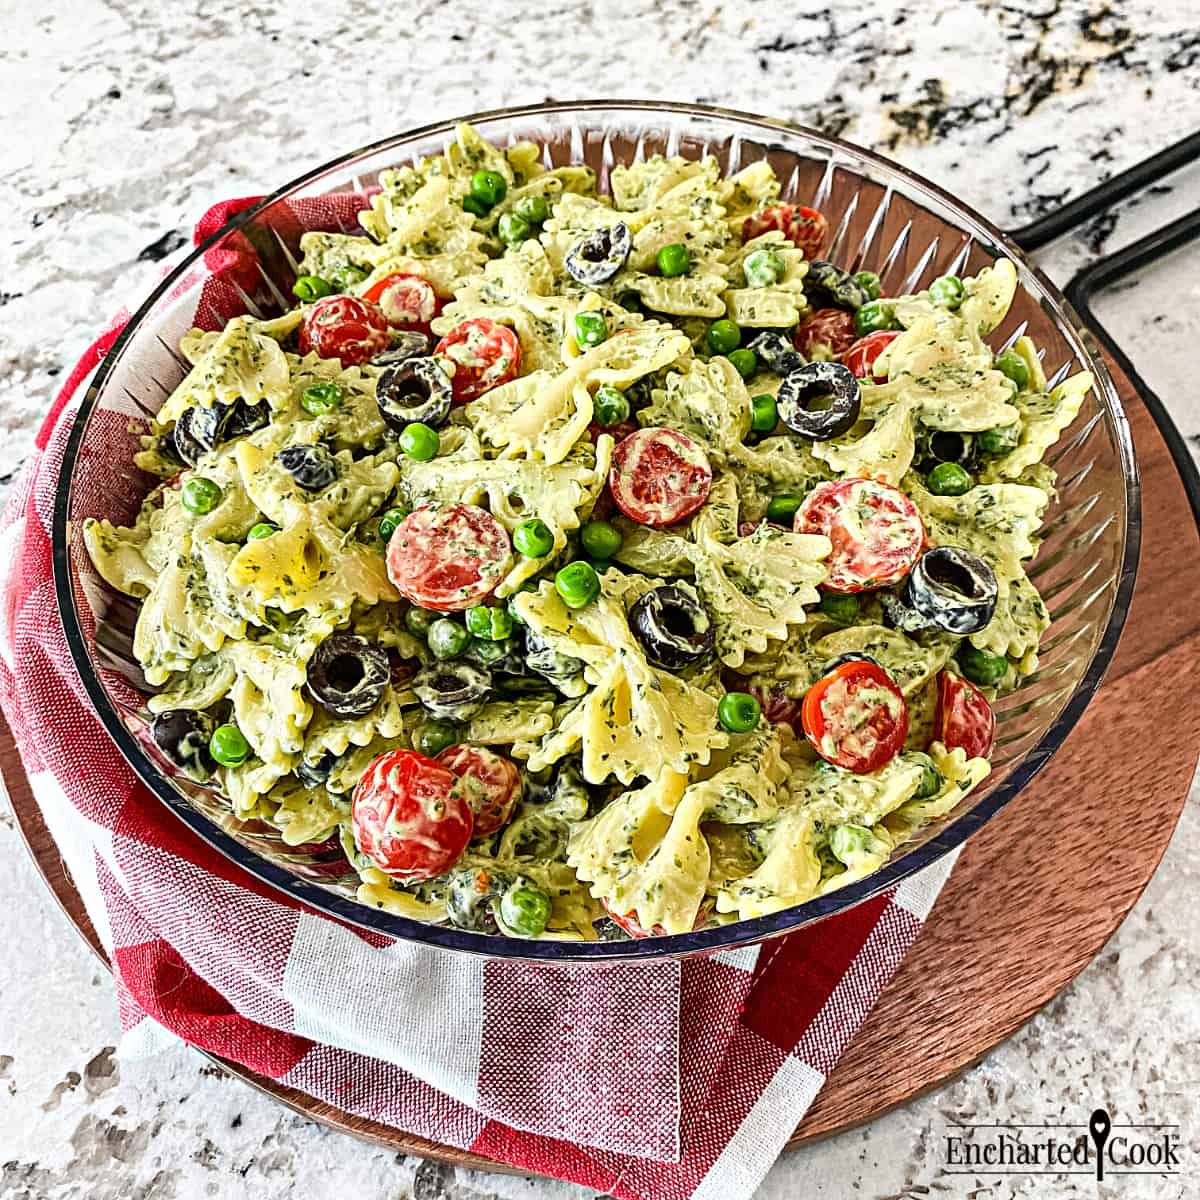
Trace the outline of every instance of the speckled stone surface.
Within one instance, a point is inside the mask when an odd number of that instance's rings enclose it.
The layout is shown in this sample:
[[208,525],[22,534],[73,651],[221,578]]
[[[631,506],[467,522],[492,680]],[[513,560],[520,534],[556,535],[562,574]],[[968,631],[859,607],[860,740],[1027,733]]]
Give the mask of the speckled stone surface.
[[[142,295],[211,200],[265,191],[338,151],[438,117],[517,102],[614,94],[712,102],[801,121],[885,150],[1006,225],[1019,224],[1200,125],[1200,37],[1195,0],[938,0],[918,5],[879,0],[869,6],[627,0],[603,3],[494,0],[482,18],[471,4],[354,2],[61,0],[55,7],[0,0],[0,483],[16,471],[57,382],[113,309]],[[1194,795],[1161,868],[1140,904],[1096,962],[1022,1032],[959,1080],[871,1125],[783,1157],[764,1184],[759,1200],[897,1200],[908,1197],[1179,1197],[1200,1195],[1200,945],[1194,908],[1200,889],[1200,807]],[[576,1199],[589,1193],[564,1185],[458,1172],[368,1148],[283,1111],[182,1048],[151,1060],[118,1061],[116,1008],[107,976],[77,941],[25,858],[10,816],[0,810],[0,944],[0,1197],[93,1200],[246,1196],[316,1200]],[[946,1176],[942,1134],[951,1121],[1075,1121],[1104,1101],[1124,1119],[1179,1123],[1188,1173],[1170,1184],[1150,1177],[1069,1186],[1069,1180]],[[1200,328],[1194,255],[1182,255],[1106,299],[1103,313],[1189,434],[1200,437],[1193,350]],[[1120,244],[1194,204],[1200,172],[1192,172],[1041,256],[1060,283],[1086,258]]]

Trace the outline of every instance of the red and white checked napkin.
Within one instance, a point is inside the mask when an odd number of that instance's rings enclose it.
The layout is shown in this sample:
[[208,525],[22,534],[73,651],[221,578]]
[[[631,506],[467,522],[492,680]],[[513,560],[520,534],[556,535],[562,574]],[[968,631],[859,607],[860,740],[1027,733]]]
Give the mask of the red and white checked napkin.
[[[897,889],[784,939],[681,962],[579,966],[515,964],[424,948],[373,935],[321,916],[261,884],[200,840],[142,786],[109,740],[86,697],[68,651],[51,580],[51,515],[79,387],[112,345],[124,321],[118,320],[85,354],[52,407],[0,521],[0,695],[35,796],[112,961],[126,1035],[161,1029],[354,1114],[515,1166],[569,1180],[625,1200],[738,1200],[751,1196],[913,941],[952,866],[946,859]],[[241,308],[238,279],[247,280],[254,252],[212,254],[196,322],[211,328]],[[361,206],[361,198],[341,197],[297,215],[306,228],[319,210],[336,226]],[[198,242],[250,201],[235,201],[211,210],[197,228]]]

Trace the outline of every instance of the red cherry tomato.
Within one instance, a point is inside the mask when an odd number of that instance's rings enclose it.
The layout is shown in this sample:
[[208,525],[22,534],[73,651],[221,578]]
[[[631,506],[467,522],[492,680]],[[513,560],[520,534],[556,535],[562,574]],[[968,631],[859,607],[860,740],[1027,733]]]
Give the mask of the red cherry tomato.
[[392,273],[379,280],[364,293],[365,299],[379,306],[390,326],[430,334],[429,323],[441,312],[442,304],[431,282],[418,275],[405,273]]
[[781,690],[773,689],[767,691],[757,686],[751,685],[748,690],[759,700],[763,716],[769,723],[789,725],[798,736],[804,734],[801,716],[802,700],[791,697]]
[[949,749],[963,748],[969,758],[988,758],[993,747],[995,732],[995,715],[988,700],[979,689],[966,679],[947,671],[942,671],[937,677],[938,699],[934,725],[934,740],[939,741]]
[[778,230],[810,260],[818,258],[825,243],[828,232],[828,222],[822,213],[811,208],[789,204],[779,204],[769,207],[745,219],[742,232],[743,242],[773,230]]
[[637,431],[624,438],[614,449],[609,484],[614,501],[624,514],[634,521],[653,526],[670,525],[691,515],[705,503],[712,485],[712,468],[702,447],[684,434],[666,427],[648,427]]
[[827,564],[829,574],[822,586],[833,592],[852,593],[889,586],[906,577],[924,547],[925,533],[920,513],[914,503],[900,490],[871,479],[851,478],[820,484],[809,493],[793,518],[795,532],[826,535],[833,545]]
[[417,509],[399,524],[388,543],[386,556],[388,576],[401,595],[422,607],[439,611],[461,611],[479,603],[497,587],[512,562],[508,532],[486,511],[474,505],[458,503],[436,508],[427,506]]
[[886,347],[899,335],[899,331],[879,331],[861,338],[842,354],[841,361],[859,379],[865,378],[870,374],[873,379],[878,377],[873,372],[874,363]]
[[391,750],[380,755],[370,763],[354,789],[351,816],[356,843],[378,868],[397,880],[416,881],[431,879],[446,873],[462,855],[473,833],[473,815],[464,790],[448,768],[425,756],[410,750]]
[[[663,926],[655,925],[649,932],[639,923],[632,912],[621,914],[614,912],[606,902],[602,902],[612,921],[633,938],[638,939],[654,936],[663,936],[666,932]],[[701,929],[712,913],[712,903],[706,900],[701,905],[692,929]]]
[[338,295],[319,299],[306,310],[299,329],[298,341],[301,354],[314,352],[323,358],[338,358],[344,366],[362,364],[391,345],[391,332],[386,317],[378,307],[358,297]]
[[864,661],[850,661],[839,666],[813,684],[804,697],[801,716],[805,735],[821,757],[835,765],[856,773],[868,773],[876,770],[892,759],[902,748],[909,729],[908,709],[902,693],[882,668]]
[[449,747],[437,756],[437,760],[459,778],[474,814],[474,837],[480,837],[495,832],[507,823],[521,795],[521,779],[516,766],[508,759],[482,746],[463,743]]
[[460,404],[468,402],[487,391],[511,380],[519,374],[521,359],[521,345],[512,329],[485,318],[475,318],[460,323],[440,340],[434,350],[434,355],[446,359],[450,366],[454,401]]
[[827,356],[838,357],[850,349],[857,337],[853,313],[835,308],[818,309],[798,326],[793,336],[793,341],[797,350],[810,359],[818,356],[818,349],[822,350]]

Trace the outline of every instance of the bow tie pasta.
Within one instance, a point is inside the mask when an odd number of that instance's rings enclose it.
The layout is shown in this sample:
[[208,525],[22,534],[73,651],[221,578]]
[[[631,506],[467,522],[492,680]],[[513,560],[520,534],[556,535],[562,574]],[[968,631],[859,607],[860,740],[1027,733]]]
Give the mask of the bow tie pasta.
[[570,939],[670,935],[771,914],[863,880],[929,822],[943,819],[989,774],[996,700],[1033,671],[1049,615],[1028,574],[1057,481],[1046,455],[1076,419],[1093,382],[1087,373],[1048,381],[1029,336],[999,341],[1018,277],[1003,259],[967,278],[941,277],[913,296],[880,296],[880,278],[827,262],[829,221],[786,199],[766,157],[723,179],[717,159],[659,155],[607,166],[607,194],[586,165],[558,165],[532,141],[497,148],[463,124],[441,154],[382,173],[353,230],[303,233],[293,307],[268,319],[246,315],[180,339],[182,377],[144,428],[135,466],[159,479],[128,526],[99,513],[82,527],[97,577],[84,580],[90,597],[107,586],[131,598],[98,604],[102,639],[147,693],[143,714],[161,761],[206,787],[203,803],[231,829],[278,840],[298,862],[316,854],[333,887],[383,911],[487,934]]

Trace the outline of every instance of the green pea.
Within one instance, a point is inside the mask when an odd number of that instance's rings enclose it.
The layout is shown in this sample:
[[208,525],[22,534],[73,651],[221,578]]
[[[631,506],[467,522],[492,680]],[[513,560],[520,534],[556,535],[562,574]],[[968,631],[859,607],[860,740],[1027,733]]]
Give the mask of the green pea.
[[1007,350],[996,357],[994,366],[1017,386],[1017,390],[1023,390],[1029,385],[1029,368],[1023,357],[1012,350]]
[[981,452],[989,454],[1003,454],[1007,453],[1016,447],[1020,440],[1021,428],[1019,424],[983,431],[976,436],[976,442]]
[[551,912],[551,899],[544,891],[525,885],[521,885],[510,889],[502,895],[496,920],[502,931],[512,936],[536,939],[545,929]]
[[860,615],[860,603],[856,595],[823,591],[821,595],[820,608],[825,615],[842,624],[849,625],[856,623]]
[[263,540],[271,536],[278,531],[279,527],[269,522],[261,522],[256,524],[248,531],[247,540]]
[[321,277],[313,275],[304,275],[297,278],[293,285],[293,294],[303,302],[312,302],[332,294],[334,289],[330,282]]
[[591,311],[577,313],[574,318],[574,337],[577,345],[583,348],[590,348],[600,345],[608,338],[608,328],[606,319],[602,313]]
[[881,294],[881,281],[879,275],[872,271],[865,270],[855,273],[852,277],[853,281],[860,287],[869,300],[878,300]]
[[235,724],[223,724],[215,729],[210,738],[209,751],[213,760],[221,765],[232,767],[244,763],[250,755],[250,745],[241,730]]
[[990,654],[977,648],[968,642],[964,642],[958,649],[957,660],[964,676],[972,682],[984,687],[993,687],[999,684],[1007,673],[1009,664],[1006,656]]
[[776,250],[769,248],[759,248],[746,257],[743,263],[743,272],[748,286],[754,288],[769,287],[775,285],[784,275],[786,268],[784,260]]
[[497,224],[497,232],[501,241],[510,246],[516,246],[528,239],[532,232],[529,222],[514,212],[502,214]]
[[436,659],[445,661],[457,657],[467,648],[471,637],[463,626],[450,618],[442,617],[432,621],[427,630],[426,639],[430,651]]
[[656,255],[656,264],[661,277],[675,277],[687,274],[691,267],[691,261],[689,251],[683,244],[676,243],[663,246]]
[[872,839],[871,831],[864,826],[848,824],[835,827],[830,836],[830,849],[834,856],[845,865],[849,866],[854,858],[864,852]]
[[487,216],[490,210],[490,206],[484,203],[473,195],[469,194],[462,199],[462,208],[477,217],[482,218]]
[[628,399],[620,389],[610,385],[600,385],[593,397],[594,418],[601,426],[611,427],[629,419],[631,410]]
[[466,625],[471,634],[480,639],[493,642],[502,641],[512,634],[512,621],[506,610],[498,607],[476,606],[466,610]]
[[186,510],[196,515],[204,515],[215,509],[220,503],[223,497],[223,492],[219,485],[206,477],[194,476],[184,483],[180,492],[180,501]]
[[300,407],[311,415],[318,416],[331,412],[340,406],[343,400],[341,388],[335,382],[323,382],[310,385],[304,390],[300,398]]
[[744,379],[751,377],[756,372],[758,365],[757,355],[751,350],[743,348],[731,351],[727,356],[730,362]]
[[439,613],[420,608],[410,608],[405,615],[405,624],[410,633],[417,637],[425,639],[433,623],[440,619]]
[[546,221],[550,214],[550,209],[547,199],[541,195],[529,195],[521,198],[515,203],[513,212],[531,225],[540,225]]
[[590,558],[602,561],[610,560],[620,549],[623,542],[622,534],[613,524],[603,520],[593,520],[585,523],[580,530],[580,543],[584,551]]
[[466,656],[471,661],[479,665],[489,667],[513,651],[513,644],[506,640],[496,641],[478,637],[471,637]]
[[513,543],[518,552],[528,558],[539,558],[550,554],[554,546],[554,534],[544,522],[537,518],[531,518],[518,525],[513,532]]
[[388,510],[381,516],[379,530],[380,538],[385,544],[389,542],[395,531],[409,514],[406,509],[397,507]]
[[711,353],[726,355],[737,348],[740,344],[741,338],[741,330],[735,321],[724,318],[714,322],[709,328],[706,335],[706,340]]
[[930,492],[935,495],[946,496],[960,496],[971,490],[974,485],[971,475],[957,463],[943,462],[934,467],[927,475],[927,485]]
[[937,794],[943,786],[943,780],[932,759],[928,754],[918,753],[913,756],[922,764],[922,777],[914,797],[916,799],[927,799]]
[[939,306],[953,310],[958,308],[965,297],[965,288],[962,282],[956,275],[945,275],[934,280],[929,289],[929,294],[932,301]]
[[575,561],[560,569],[555,576],[555,588],[562,600],[569,608],[576,609],[583,608],[596,599],[600,591],[600,582],[596,569],[586,562]]
[[855,328],[859,337],[875,332],[899,328],[891,305],[882,300],[871,300],[855,311]]
[[405,427],[399,435],[398,442],[401,450],[410,458],[416,461],[430,461],[437,455],[440,445],[440,439],[438,431],[421,422],[413,422]]
[[497,172],[490,170],[478,170],[471,176],[470,185],[470,195],[490,209],[503,200],[507,192],[507,184],[503,176]]
[[432,757],[451,746],[459,743],[462,739],[463,730],[461,726],[449,721],[431,719],[421,723],[414,732],[413,739],[414,748],[420,753]]
[[769,501],[766,512],[769,521],[791,525],[795,514],[802,502],[803,497],[792,495],[783,495],[774,497]]
[[330,277],[330,282],[338,292],[345,292],[357,285],[367,278],[367,272],[356,266],[348,264],[333,271]]
[[761,704],[752,694],[734,691],[726,693],[719,702],[717,713],[719,723],[728,731],[736,733],[750,732],[758,726],[761,718]]
[[751,397],[751,431],[762,433],[769,433],[773,431],[778,423],[778,415],[776,399],[772,395],[764,393]]

